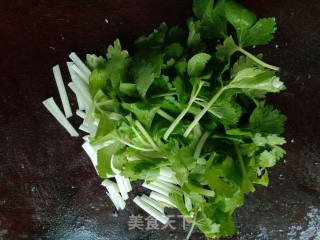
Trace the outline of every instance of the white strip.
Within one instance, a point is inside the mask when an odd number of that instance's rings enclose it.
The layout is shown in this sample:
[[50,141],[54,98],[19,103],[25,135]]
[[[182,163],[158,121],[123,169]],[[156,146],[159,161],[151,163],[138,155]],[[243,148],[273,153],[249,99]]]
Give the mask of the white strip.
[[164,206],[159,202],[158,202],[151,198],[145,195],[142,195],[141,198],[141,200],[145,201],[147,203],[162,213],[164,213]]
[[82,73],[84,72],[80,72],[82,71],[74,64],[71,65],[71,66],[75,73],[87,84],[89,83],[89,79]]
[[78,129],[82,131],[90,134],[91,133],[90,130],[86,125],[82,124],[81,124]]
[[156,219],[162,223],[165,224],[168,222],[169,218],[145,202],[140,199],[141,198],[137,196],[133,201],[134,202],[145,211],[155,218]]
[[160,168],[160,175],[163,176],[170,178],[171,176],[175,174],[172,170],[171,168],[167,167],[164,167]]
[[[89,142],[90,135],[85,135],[87,136],[83,136],[82,139],[87,142]],[[96,149],[95,148],[95,150],[96,150]]]
[[88,79],[91,73],[91,71],[89,69],[77,55],[76,53],[72,52],[69,56],[69,57],[77,66],[84,75],[85,75]]
[[124,200],[127,200],[129,198],[127,192],[124,181],[123,180],[122,176],[118,175],[120,174],[115,174],[115,178],[119,189],[122,197],[123,197]]
[[78,137],[79,135],[78,133],[73,127],[64,115],[56,104],[53,98],[49,98],[42,102],[43,104],[47,109],[56,119],[69,133],[70,135],[74,137]]
[[166,196],[169,196],[170,192],[165,189],[162,188],[151,183],[152,184],[149,184],[143,183],[142,186],[153,191],[157,192]]
[[124,209],[125,207],[125,202],[124,200],[119,193],[119,190],[117,184],[112,181],[108,180],[110,179],[106,179],[100,184],[106,187],[110,195],[115,201],[119,205],[120,209]]
[[85,119],[86,113],[80,110],[77,110],[76,113],[76,115],[83,119]]
[[125,185],[127,192],[133,191],[132,190],[132,188],[129,178],[123,177]]
[[170,177],[170,178],[163,176],[160,175],[158,178],[159,180],[175,184],[178,184],[178,182],[175,177]]
[[152,182],[152,184],[156,186],[157,186],[166,190],[169,192],[173,192],[180,193],[181,191],[181,189],[175,185],[170,183],[159,180]]
[[[75,75],[77,74],[73,71],[72,66],[73,64],[74,66],[73,62],[67,62],[67,65],[71,80],[74,82],[74,75]],[[78,106],[79,109],[81,110],[85,110],[86,107],[85,106],[81,98],[75,93],[76,95]]]
[[150,198],[154,199],[154,200],[162,202],[167,205],[173,207],[177,207],[170,201],[169,197],[166,196],[162,194],[152,191],[150,194]]
[[68,85],[72,91],[73,91],[77,98],[78,106],[80,110],[84,110],[88,108],[89,108],[89,107],[91,103],[91,102],[86,99],[78,88],[74,82],[70,82]]
[[89,142],[85,142],[82,146],[82,147],[85,151],[91,160],[95,168],[97,165],[97,153],[90,144]]
[[91,103],[92,102],[90,94],[88,90],[88,88],[82,80],[76,75],[74,75],[73,81],[83,96],[86,100],[87,101]]
[[66,118],[68,118],[72,116],[72,113],[69,100],[67,95],[64,83],[62,77],[59,65],[57,65],[52,68],[55,80],[58,90],[63,107]]
[[114,205],[118,211],[120,208],[120,206],[114,197],[114,196],[107,192],[106,193],[111,200]]

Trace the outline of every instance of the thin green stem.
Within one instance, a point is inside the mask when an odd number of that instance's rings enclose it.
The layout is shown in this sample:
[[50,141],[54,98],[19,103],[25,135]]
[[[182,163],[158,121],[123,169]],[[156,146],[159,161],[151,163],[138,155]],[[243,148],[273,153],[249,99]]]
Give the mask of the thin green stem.
[[170,115],[161,109],[160,108],[157,112],[157,114],[158,114],[167,120],[171,122],[173,122],[175,119]]
[[184,134],[184,137],[187,137],[193,129],[198,123],[201,119],[212,106],[217,100],[224,91],[227,88],[221,88],[212,98],[208,103],[202,110],[195,118],[192,123],[191,123],[187,129]]
[[192,225],[189,231],[187,237],[186,235],[186,240],[190,239],[191,236],[196,224],[196,220],[198,212],[198,210],[196,210],[195,214],[192,221]]
[[153,140],[152,138],[142,125],[139,121],[134,122],[136,123],[136,125],[141,132],[150,144],[154,149],[154,150],[158,151],[159,149],[159,148]]
[[254,190],[254,188],[251,183],[249,178],[247,172],[242,155],[240,151],[239,147],[237,143],[234,143],[237,156],[240,166],[241,171],[243,176],[243,178],[245,181],[243,185],[243,187],[246,192],[250,192]]
[[264,67],[275,71],[279,71],[280,68],[278,67],[264,62],[252,54],[240,47],[238,47],[237,50],[245,55],[249,58],[251,59],[258,64]]
[[150,144],[146,142],[140,134],[135,128],[134,126],[131,126],[133,131],[137,137],[141,142],[142,143],[147,146],[151,145]]
[[158,94],[151,97],[152,98],[156,98],[168,96],[173,96],[178,94],[175,92],[173,92],[171,93]]
[[150,152],[155,150],[153,149],[142,148],[128,142],[122,139],[117,139],[117,140],[126,145],[129,147],[133,148],[137,150],[145,152]]
[[197,90],[191,97],[186,108],[184,109],[168,128],[164,135],[164,139],[167,140],[170,135],[183,118],[188,112],[193,103],[196,99],[204,83],[202,82],[200,82]]
[[210,132],[205,132],[200,139],[197,145],[194,153],[194,157],[195,159],[199,158],[204,145],[207,139],[210,135]]

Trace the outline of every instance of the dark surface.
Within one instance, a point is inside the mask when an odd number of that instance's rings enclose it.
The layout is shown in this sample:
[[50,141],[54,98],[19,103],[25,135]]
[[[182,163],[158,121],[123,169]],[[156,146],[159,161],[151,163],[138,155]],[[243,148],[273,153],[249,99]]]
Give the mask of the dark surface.
[[[121,38],[125,48],[130,48],[134,39],[140,34],[148,32],[162,21],[172,24],[183,24],[187,16],[191,15],[191,1],[179,0],[153,0],[73,1],[15,0],[0,2],[0,81],[0,239],[136,239],[183,239],[185,233],[178,222],[176,231],[171,230],[153,231],[128,230],[128,215],[142,213],[132,203],[127,210],[114,214],[112,205],[100,183],[90,162],[81,149],[81,139],[72,138],[62,129],[42,106],[40,101],[52,96],[59,102],[58,93],[51,72],[51,66],[65,62],[70,51],[75,51],[82,56],[88,52],[103,53],[107,44],[117,37]],[[245,206],[238,211],[236,219],[240,228],[240,234],[233,239],[315,239],[320,240],[320,68],[319,64],[320,54],[320,3],[316,0],[301,1],[297,0],[246,0],[245,4],[256,11],[261,16],[276,16],[279,27],[276,38],[270,46],[260,50],[264,52],[267,61],[282,67],[281,76],[289,88],[284,94],[269,97],[270,101],[279,107],[289,118],[286,133],[288,141],[286,158],[275,167],[271,174],[271,184],[269,188],[260,188],[248,197]],[[194,234],[194,239],[202,239],[201,235]],[[76,118],[72,118],[72,122],[77,123]]]

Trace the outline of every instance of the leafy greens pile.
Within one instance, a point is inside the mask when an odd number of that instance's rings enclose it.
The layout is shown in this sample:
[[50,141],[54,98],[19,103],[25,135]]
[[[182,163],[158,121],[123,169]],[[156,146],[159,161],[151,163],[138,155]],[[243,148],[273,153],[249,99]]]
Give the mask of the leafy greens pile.
[[92,54],[87,55],[87,65],[92,69],[88,88],[94,102],[88,111],[90,118],[99,120],[99,124],[95,135],[90,137],[90,145],[99,146],[97,171],[101,178],[113,177],[115,168],[123,176],[133,180],[143,180],[147,183],[151,183],[159,177],[160,168],[168,167],[175,173],[177,190],[170,193],[170,200],[186,218],[193,222],[207,237],[218,237],[232,235],[237,231],[232,218],[234,210],[243,204],[245,194],[255,191],[255,185],[268,186],[268,170],[286,153],[280,146],[286,142],[281,136],[286,117],[265,101],[266,93],[278,93],[286,88],[276,75],[278,68],[262,61],[262,55],[256,56],[243,49],[252,46],[268,44],[272,39],[276,28],[275,18],[257,19],[256,15],[234,1],[194,0],[193,8],[195,16],[187,20],[187,30],[175,26],[170,28],[164,22],[149,35],[137,38],[133,55],[122,49],[119,39],[108,47],[106,58]]

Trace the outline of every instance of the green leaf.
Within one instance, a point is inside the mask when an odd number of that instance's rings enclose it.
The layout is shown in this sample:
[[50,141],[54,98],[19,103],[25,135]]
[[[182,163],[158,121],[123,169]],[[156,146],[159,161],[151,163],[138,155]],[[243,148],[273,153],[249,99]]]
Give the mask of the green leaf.
[[159,109],[159,106],[154,106],[143,103],[138,103],[122,103],[121,106],[125,109],[133,113],[137,118],[140,122],[148,128],[150,128],[153,120],[156,113]]
[[[234,64],[231,70],[231,77],[233,77],[239,72],[245,69],[255,67],[259,67],[254,61],[246,56],[241,55],[239,58]],[[261,54],[257,56],[260,59],[262,59],[262,55]]]
[[180,59],[177,63],[176,61],[175,67],[174,65],[175,70],[177,73],[178,74],[182,76],[187,72],[187,63],[185,59]]
[[210,113],[216,117],[225,125],[235,125],[239,120],[242,114],[241,106],[238,104],[233,100],[234,101],[220,101],[215,104],[210,108],[209,113]]
[[178,95],[178,99],[181,104],[182,104],[186,103],[189,97],[188,91],[186,87],[187,84],[182,77],[178,76],[174,79],[173,84],[173,85],[176,89],[176,91]]
[[169,45],[165,48],[165,50],[164,51],[166,59],[171,59],[169,58],[178,59],[183,55],[184,52],[184,49],[180,43],[173,43]]
[[169,29],[166,39],[166,43],[168,44],[173,43],[179,43],[183,45],[185,45],[187,36],[187,34],[185,30],[177,26],[174,26]]
[[255,14],[241,5],[237,3],[234,1],[226,1],[224,5],[225,13],[225,17],[228,21],[235,29],[237,33],[239,43],[243,33],[252,26],[254,25],[257,19]]
[[213,9],[208,6],[203,13],[201,21],[201,31],[202,37],[206,39],[225,38],[227,35],[227,22],[224,18],[224,1],[218,1],[215,5]]
[[151,33],[147,36],[142,36],[138,38],[135,42],[137,49],[144,52],[150,50],[155,51],[159,51],[162,47],[165,41],[165,37],[167,33],[168,29],[168,27],[166,23],[161,23],[157,29],[156,29]]
[[195,55],[190,59],[189,58],[187,69],[189,76],[194,77],[199,77],[203,71],[205,69],[206,65],[211,58],[211,57],[209,54],[205,53],[199,53]]
[[183,196],[180,194],[175,193],[171,193],[169,197],[170,197],[171,202],[176,206],[177,206],[178,210],[185,216],[183,217],[187,217],[188,219],[188,215],[190,217],[189,211],[187,209],[184,202]]
[[274,147],[271,151],[266,150],[261,153],[258,157],[258,163],[260,167],[267,168],[274,166],[279,159],[280,159],[284,156],[285,152],[282,148],[278,147]]
[[273,38],[273,34],[275,33],[276,29],[276,25],[275,18],[262,18],[257,21],[251,28],[245,31],[244,32],[240,37],[239,41],[239,45],[242,47],[246,47],[256,45],[264,45],[270,42]]
[[235,44],[233,39],[232,36],[230,36],[225,39],[222,45],[221,44],[216,47],[216,57],[220,60],[224,61],[228,61],[233,54],[237,51],[237,45]]
[[233,88],[245,89],[250,90],[256,90],[268,92],[279,92],[284,89],[284,83],[279,80],[279,77],[276,77],[274,72],[269,70],[265,70],[258,68],[247,68],[243,70],[237,73],[237,74],[230,83],[228,87]]
[[205,12],[210,11],[213,9],[213,0],[194,0],[193,3],[193,11],[196,17],[198,17],[200,19],[202,18],[205,13]]
[[99,56],[99,57],[94,54],[86,54],[86,65],[92,70],[96,69],[97,68],[103,68],[106,64],[106,59],[105,59],[101,56]]
[[132,83],[120,83],[120,85],[119,89],[120,93],[127,96],[131,96],[135,94],[136,90],[136,84]]
[[90,93],[93,98],[99,90],[106,91],[106,83],[109,76],[107,71],[106,69],[102,69],[98,68],[100,69],[94,69],[91,74],[89,79],[89,83],[88,88]]
[[148,90],[156,78],[160,76],[161,71],[161,67],[163,63],[163,55],[161,54],[154,54],[148,56],[147,55],[145,59],[140,59],[140,61],[136,63],[134,71],[134,77],[138,92],[143,98],[145,97]]
[[126,164],[125,165],[123,170],[121,173],[123,176],[133,178],[131,179],[139,180],[137,179],[144,180],[150,182],[156,180],[159,175],[160,171],[159,172],[160,167],[164,166],[168,163],[166,159],[142,159],[144,160],[139,160],[131,161]]
[[99,140],[98,139],[103,137],[111,132],[116,126],[116,121],[110,119],[108,114],[104,113],[102,114],[101,114],[98,127],[95,136],[95,140]]
[[252,113],[249,119],[249,127],[255,131],[258,132],[268,133],[273,134],[282,134],[284,130],[284,124],[286,120],[286,117],[282,114],[281,114],[279,110],[274,109],[272,106],[268,105],[263,105],[265,106],[260,106],[256,107],[254,111]]
[[114,174],[111,168],[111,159],[112,155],[117,153],[119,151],[124,148],[124,145],[118,142],[114,142],[116,143],[110,144],[110,145],[99,150],[98,149],[97,156],[97,160],[98,162],[97,169],[99,176],[103,178],[107,178],[109,176],[107,175],[112,175]]
[[187,22],[189,33],[187,41],[187,45],[189,49],[193,52],[196,52],[202,49],[203,47],[203,43],[201,39],[201,35],[200,31],[201,23],[200,21],[194,21],[193,19],[189,19]]

